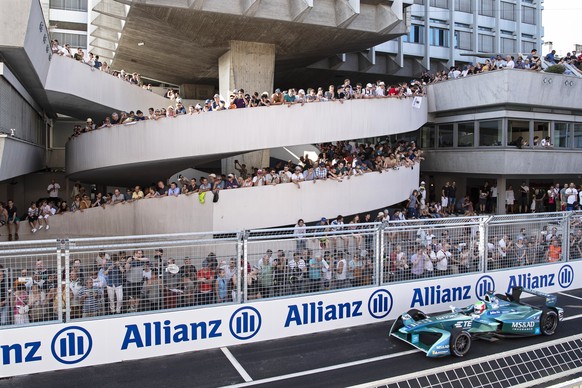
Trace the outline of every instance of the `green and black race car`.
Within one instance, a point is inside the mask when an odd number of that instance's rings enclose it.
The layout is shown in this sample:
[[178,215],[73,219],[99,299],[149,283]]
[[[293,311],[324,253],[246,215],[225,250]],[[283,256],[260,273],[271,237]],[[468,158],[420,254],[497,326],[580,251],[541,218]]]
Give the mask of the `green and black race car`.
[[[390,330],[390,336],[398,338],[425,352],[428,357],[440,357],[450,355],[462,357],[469,351],[473,339],[491,339],[497,337],[528,336],[539,335],[553,335],[563,317],[563,309],[555,306],[557,297],[553,295],[534,290],[514,287],[511,294],[496,294],[488,291],[483,300],[465,308],[456,308],[451,306],[452,312],[440,315],[429,316],[421,311],[413,309],[402,315],[395,321]],[[545,305],[537,307],[523,302],[519,299],[523,293],[545,298]]]

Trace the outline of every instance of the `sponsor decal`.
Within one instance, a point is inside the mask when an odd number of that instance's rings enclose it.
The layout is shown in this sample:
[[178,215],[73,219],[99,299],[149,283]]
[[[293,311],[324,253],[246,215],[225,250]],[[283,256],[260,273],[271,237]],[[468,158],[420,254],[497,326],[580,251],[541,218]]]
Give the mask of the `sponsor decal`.
[[69,365],[78,363],[84,360],[90,353],[92,349],[92,337],[86,329],[78,326],[73,326],[60,330],[53,338],[51,344],[51,351],[53,356],[58,362]]
[[488,275],[484,275],[479,278],[475,285],[475,295],[478,300],[483,300],[487,292],[491,291],[495,291],[495,282],[492,277]]
[[387,316],[390,312],[392,310],[393,300],[391,293],[387,290],[381,289],[374,292],[370,297],[368,301],[368,310],[371,316],[377,319],[381,319]]
[[555,286],[555,274],[551,273],[549,274],[535,275],[528,272],[515,275],[511,275],[509,279],[509,283],[508,287],[507,292],[511,292],[512,287],[522,287],[530,289],[535,289]]
[[560,268],[560,269],[558,273],[558,283],[561,288],[568,288],[572,285],[574,278],[574,272],[573,268],[569,265],[565,265]]
[[176,343],[194,341],[220,337],[222,336],[221,330],[222,320],[214,320],[176,324],[172,324],[170,320],[148,322],[141,324],[130,324],[125,326],[126,330],[123,342],[122,341],[121,350],[125,350],[132,346],[139,348],[168,345]]
[[463,300],[470,300],[471,285],[467,285],[458,287],[447,288],[440,285],[435,286],[431,286],[420,288],[414,288],[412,299],[410,306],[412,308],[418,306],[425,306],[444,303],[448,303]]
[[319,301],[294,305],[289,305],[284,327],[288,327],[294,324],[298,326],[336,320],[363,316],[361,309],[362,305],[362,301],[355,301],[343,303],[329,304],[325,305],[323,301]]
[[232,336],[240,340],[247,340],[255,336],[261,328],[262,320],[260,313],[256,308],[249,306],[238,308],[231,316],[229,324],[229,328]]

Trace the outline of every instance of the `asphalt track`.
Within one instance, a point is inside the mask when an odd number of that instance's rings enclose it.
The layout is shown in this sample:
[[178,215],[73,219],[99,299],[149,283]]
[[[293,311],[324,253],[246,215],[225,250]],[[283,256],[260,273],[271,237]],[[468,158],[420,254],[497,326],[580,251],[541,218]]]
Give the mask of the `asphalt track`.
[[475,341],[468,355],[462,359],[451,357],[431,359],[404,343],[387,337],[389,323],[383,323],[264,342],[156,358],[24,376],[0,380],[0,387],[128,387],[215,387],[236,385],[241,386],[294,387],[342,387],[360,384],[432,369],[512,350],[582,333],[582,289],[558,293],[558,305],[565,309],[565,320],[561,322],[556,334],[551,337],[534,337],[506,339],[493,342]]

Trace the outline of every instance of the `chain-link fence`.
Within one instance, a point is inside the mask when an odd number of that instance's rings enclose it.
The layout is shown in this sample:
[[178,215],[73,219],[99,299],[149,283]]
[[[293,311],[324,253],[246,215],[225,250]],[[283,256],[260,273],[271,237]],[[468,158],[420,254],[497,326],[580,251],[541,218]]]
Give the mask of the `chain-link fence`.
[[426,278],[456,276],[476,272],[504,270],[508,268],[582,259],[582,212],[478,217],[454,217],[438,219],[344,224],[340,221],[322,220],[317,226],[226,232],[76,239],[52,241],[0,243],[0,326],[36,324],[51,321],[69,321],[125,314],[213,305],[221,303],[240,303],[258,299],[273,298],[413,281]]

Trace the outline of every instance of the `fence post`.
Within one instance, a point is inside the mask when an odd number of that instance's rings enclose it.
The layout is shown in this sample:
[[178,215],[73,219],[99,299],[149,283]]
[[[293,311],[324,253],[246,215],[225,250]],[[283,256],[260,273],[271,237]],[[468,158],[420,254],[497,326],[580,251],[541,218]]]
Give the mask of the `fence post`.
[[241,258],[243,257],[245,249],[243,245],[244,243],[245,235],[244,231],[240,231],[242,232],[238,232],[237,239],[237,256],[236,261],[237,275],[236,280],[237,278],[237,284],[235,285],[236,289],[236,299],[234,302],[238,303],[242,303],[242,299],[241,284],[242,284],[241,277],[242,269],[241,264]]
[[563,257],[562,261],[570,261],[570,237],[571,239],[570,232],[571,219],[574,212],[565,213],[565,217],[562,222],[564,223],[562,230],[563,230],[562,249]]
[[237,281],[239,290],[239,294],[242,290],[243,294],[243,298],[238,300],[242,303],[242,302],[246,303],[248,300],[248,286],[247,277],[250,275],[247,270],[248,266],[248,239],[249,235],[248,231],[244,230],[242,231],[243,253],[243,268],[241,273],[243,274],[242,279],[243,283],[241,288],[241,276],[237,276]]
[[384,267],[385,245],[385,235],[384,231],[388,224],[386,222],[382,222],[378,227],[376,239],[377,243],[376,250],[375,271],[377,275],[375,281],[377,286],[381,286],[384,282]]
[[480,268],[480,272],[487,272],[488,268],[487,267],[487,255],[488,257],[487,247],[489,232],[489,225],[490,221],[495,217],[489,216],[485,218],[481,218],[479,225],[479,236],[480,234],[479,243],[479,254]]
[[58,321],[63,322],[63,308],[62,299],[63,301],[62,294],[62,262],[64,255],[63,248],[64,250],[65,240],[56,240],[57,244],[56,245],[57,265],[56,269],[57,277],[57,317]]

